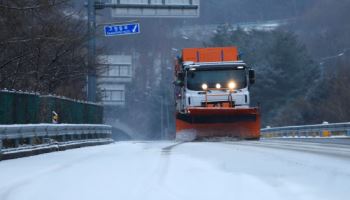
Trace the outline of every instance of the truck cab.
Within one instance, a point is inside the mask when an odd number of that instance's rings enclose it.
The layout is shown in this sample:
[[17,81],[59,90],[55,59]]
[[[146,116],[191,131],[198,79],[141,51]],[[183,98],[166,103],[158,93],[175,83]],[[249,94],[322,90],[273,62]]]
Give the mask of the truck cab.
[[186,108],[191,107],[227,107],[248,108],[250,104],[249,89],[251,85],[255,83],[255,72],[251,69],[242,61],[237,61],[233,62],[223,62],[219,63],[215,62],[199,63],[190,62],[184,63],[183,75],[178,76],[184,80],[178,81],[183,83],[183,87],[181,88],[181,92],[177,99],[178,111],[182,112],[186,112]]

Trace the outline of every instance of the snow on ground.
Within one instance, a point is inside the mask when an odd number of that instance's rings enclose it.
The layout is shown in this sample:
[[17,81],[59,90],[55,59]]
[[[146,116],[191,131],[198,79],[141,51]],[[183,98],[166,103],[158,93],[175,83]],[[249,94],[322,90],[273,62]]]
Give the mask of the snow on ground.
[[257,145],[247,145],[243,142],[219,143],[187,143],[166,149],[161,149],[174,143],[168,142],[120,142],[110,145],[84,148],[0,162],[0,200],[107,200],[111,199],[134,200],[163,200],[167,199],[174,200],[198,199],[202,200],[225,199],[231,199],[244,200],[248,199],[273,200],[309,200],[348,199],[350,180],[350,158],[320,155],[296,151],[269,148],[265,148]]

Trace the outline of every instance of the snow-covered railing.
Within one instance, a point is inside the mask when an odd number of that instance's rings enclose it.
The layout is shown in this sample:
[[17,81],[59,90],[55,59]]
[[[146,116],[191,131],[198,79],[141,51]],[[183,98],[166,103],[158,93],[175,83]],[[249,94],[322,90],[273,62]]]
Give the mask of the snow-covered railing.
[[2,153],[7,152],[12,150],[37,148],[39,146],[57,144],[62,144],[66,145],[73,142],[75,145],[81,143],[91,143],[91,141],[112,141],[111,137],[112,133],[112,127],[107,125],[81,124],[30,124],[26,125],[0,125],[0,158]]
[[263,137],[337,137],[337,136],[341,137],[343,136],[350,137],[350,122],[346,122],[348,123],[326,123],[314,125],[293,126],[279,127],[268,127],[260,130]]

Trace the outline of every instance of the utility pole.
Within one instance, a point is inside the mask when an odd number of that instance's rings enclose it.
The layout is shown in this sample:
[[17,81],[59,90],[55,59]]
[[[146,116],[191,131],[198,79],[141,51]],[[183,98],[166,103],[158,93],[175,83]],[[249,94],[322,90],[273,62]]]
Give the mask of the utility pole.
[[297,5],[296,0],[293,0],[294,6],[293,4],[294,8],[294,13],[295,17],[294,15],[295,19],[297,19],[298,13],[297,9]]
[[96,17],[95,4],[95,0],[88,0],[88,6],[87,4],[88,10],[88,56],[88,63],[87,92],[87,100],[90,101],[95,102],[96,100],[96,71],[95,67],[96,47],[95,35],[96,29]]

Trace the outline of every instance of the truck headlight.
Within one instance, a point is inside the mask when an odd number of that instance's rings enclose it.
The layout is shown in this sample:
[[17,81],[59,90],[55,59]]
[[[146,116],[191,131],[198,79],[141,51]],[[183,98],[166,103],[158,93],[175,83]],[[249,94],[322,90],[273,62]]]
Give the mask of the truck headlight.
[[208,85],[204,83],[203,85],[202,83],[202,88],[203,90],[207,90],[208,89]]
[[232,81],[228,83],[228,87],[231,91],[232,90],[236,88],[236,83]]
[[216,86],[217,89],[220,89],[221,88],[221,84],[217,83]]

